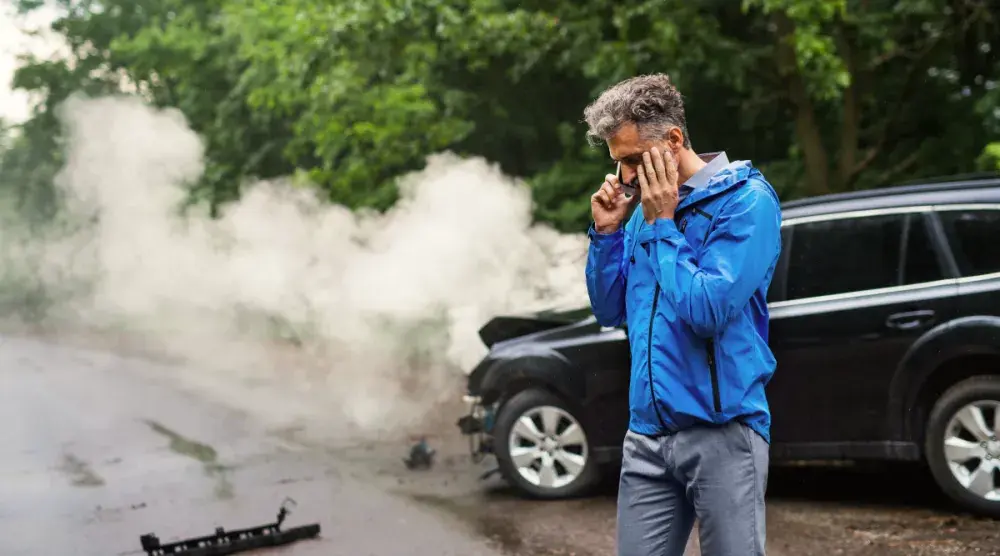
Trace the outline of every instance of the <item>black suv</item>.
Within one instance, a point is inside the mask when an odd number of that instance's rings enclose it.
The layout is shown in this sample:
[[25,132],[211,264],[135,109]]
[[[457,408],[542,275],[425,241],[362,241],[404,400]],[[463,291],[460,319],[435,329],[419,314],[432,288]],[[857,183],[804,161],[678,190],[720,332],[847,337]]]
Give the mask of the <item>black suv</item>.
[[[941,489],[969,510],[1000,517],[1000,248],[992,242],[1000,240],[1000,177],[926,184],[816,197],[783,205],[783,251],[769,294],[772,348],[779,364],[767,391],[773,415],[771,460],[925,460]],[[480,440],[476,453],[494,452],[503,476],[523,492],[543,499],[578,495],[596,482],[605,464],[619,462],[628,419],[629,347],[624,329],[599,327],[588,308],[570,312],[495,318],[479,331],[490,352],[468,377],[469,415],[458,422],[463,432]]]

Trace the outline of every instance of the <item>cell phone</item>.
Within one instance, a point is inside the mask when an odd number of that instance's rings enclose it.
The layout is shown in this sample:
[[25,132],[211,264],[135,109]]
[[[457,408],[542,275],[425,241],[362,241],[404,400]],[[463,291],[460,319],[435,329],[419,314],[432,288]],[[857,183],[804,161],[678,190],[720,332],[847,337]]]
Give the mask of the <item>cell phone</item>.
[[640,190],[638,176],[635,176],[631,182],[626,184],[623,180],[621,166],[622,166],[621,161],[617,163],[616,177],[624,192],[627,197],[631,197],[637,195]]

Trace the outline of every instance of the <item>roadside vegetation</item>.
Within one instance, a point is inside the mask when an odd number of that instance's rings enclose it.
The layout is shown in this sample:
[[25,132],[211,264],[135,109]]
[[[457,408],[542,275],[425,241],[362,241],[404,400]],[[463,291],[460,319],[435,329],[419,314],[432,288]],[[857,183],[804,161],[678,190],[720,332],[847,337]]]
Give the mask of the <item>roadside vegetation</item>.
[[[583,231],[589,218],[588,195],[610,166],[605,151],[586,145],[580,111],[599,89],[639,72],[667,71],[687,95],[690,131],[699,150],[727,149],[733,157],[752,159],[765,170],[784,198],[876,187],[924,177],[1000,168],[1000,4],[995,0],[637,0],[633,1],[375,0],[58,0],[65,14],[52,25],[71,47],[66,60],[24,60],[14,79],[17,87],[33,92],[40,101],[30,119],[21,126],[7,126],[0,150],[0,193],[16,202],[19,214],[48,219],[56,206],[51,182],[62,160],[57,107],[72,92],[140,94],[156,105],[178,107],[204,139],[208,164],[202,180],[191,185],[191,201],[217,211],[254,180],[296,174],[334,203],[385,210],[397,199],[396,177],[421,167],[429,154],[445,150],[488,158],[509,174],[526,179],[534,189],[535,217],[563,231]],[[42,0],[18,0],[21,11],[36,9]]]

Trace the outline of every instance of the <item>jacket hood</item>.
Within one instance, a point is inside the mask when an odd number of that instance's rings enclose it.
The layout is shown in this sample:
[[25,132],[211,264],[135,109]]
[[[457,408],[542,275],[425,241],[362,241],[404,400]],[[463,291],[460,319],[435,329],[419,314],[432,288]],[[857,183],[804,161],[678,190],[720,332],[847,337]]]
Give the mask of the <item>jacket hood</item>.
[[743,185],[748,179],[760,173],[752,165],[750,161],[742,160],[732,162],[724,167],[711,178],[706,185],[690,193],[678,206],[679,210],[705,199]]

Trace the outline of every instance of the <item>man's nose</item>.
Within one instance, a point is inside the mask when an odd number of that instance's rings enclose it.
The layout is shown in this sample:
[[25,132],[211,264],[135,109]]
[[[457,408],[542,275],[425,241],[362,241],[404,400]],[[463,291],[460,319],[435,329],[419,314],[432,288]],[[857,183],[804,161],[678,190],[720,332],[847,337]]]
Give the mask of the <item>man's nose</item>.
[[622,170],[622,179],[625,184],[629,184],[630,183],[637,178],[637,171],[633,168],[623,165]]

